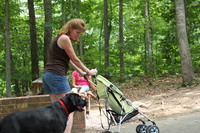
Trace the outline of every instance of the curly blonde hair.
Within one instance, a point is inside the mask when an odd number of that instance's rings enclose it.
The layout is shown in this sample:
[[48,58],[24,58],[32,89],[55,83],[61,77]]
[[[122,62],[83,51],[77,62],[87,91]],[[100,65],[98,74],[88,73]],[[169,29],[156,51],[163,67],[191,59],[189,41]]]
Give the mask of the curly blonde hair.
[[86,25],[84,21],[84,20],[77,18],[76,19],[72,19],[69,21],[64,25],[63,26],[59,32],[57,33],[60,35],[64,34],[68,34],[70,29],[75,29],[80,30],[84,33],[86,30]]

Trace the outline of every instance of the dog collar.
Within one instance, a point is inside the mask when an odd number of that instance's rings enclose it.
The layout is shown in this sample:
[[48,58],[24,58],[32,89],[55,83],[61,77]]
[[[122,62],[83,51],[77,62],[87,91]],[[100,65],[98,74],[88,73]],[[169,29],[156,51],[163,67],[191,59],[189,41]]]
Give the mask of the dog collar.
[[59,100],[58,102],[59,102],[66,112],[66,113],[68,117],[69,113],[68,110],[63,101]]

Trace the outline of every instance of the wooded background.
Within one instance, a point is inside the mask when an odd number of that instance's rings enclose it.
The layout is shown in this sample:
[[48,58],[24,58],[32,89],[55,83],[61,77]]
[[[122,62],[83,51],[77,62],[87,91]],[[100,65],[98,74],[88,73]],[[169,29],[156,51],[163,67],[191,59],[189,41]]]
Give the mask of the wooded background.
[[41,76],[46,62],[47,50],[52,38],[54,38],[63,25],[72,18],[83,18],[87,24],[87,32],[82,35],[78,43],[73,44],[75,51],[82,61],[90,68],[97,68],[100,75],[105,76],[111,80],[117,80],[124,83],[128,79],[140,76],[147,77],[156,78],[160,76],[182,76],[183,81],[183,85],[188,85],[194,82],[194,74],[200,72],[199,68],[200,62],[200,8],[200,0],[108,0],[43,0],[11,0],[0,0],[0,39],[1,43],[0,48],[0,96],[19,96],[32,89],[31,82]]

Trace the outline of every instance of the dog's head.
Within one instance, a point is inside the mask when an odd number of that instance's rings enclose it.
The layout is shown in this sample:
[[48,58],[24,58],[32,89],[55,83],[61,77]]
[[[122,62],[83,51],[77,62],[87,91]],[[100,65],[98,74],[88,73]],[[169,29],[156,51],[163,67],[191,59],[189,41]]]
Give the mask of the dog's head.
[[66,95],[66,96],[62,98],[62,100],[65,104],[69,111],[70,112],[72,112],[76,110],[82,112],[80,111],[84,111],[84,107],[87,105],[87,101],[82,97],[78,94],[76,93],[69,93],[67,94]]

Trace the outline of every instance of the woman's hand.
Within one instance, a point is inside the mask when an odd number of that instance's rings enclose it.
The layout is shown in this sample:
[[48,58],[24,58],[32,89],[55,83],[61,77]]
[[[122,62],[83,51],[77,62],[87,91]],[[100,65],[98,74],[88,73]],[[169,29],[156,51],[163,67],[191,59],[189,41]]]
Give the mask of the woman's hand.
[[88,73],[86,74],[91,75],[96,75],[98,73],[97,69],[92,69],[86,72]]
[[78,73],[83,76],[87,75],[87,73],[82,71],[82,70]]

